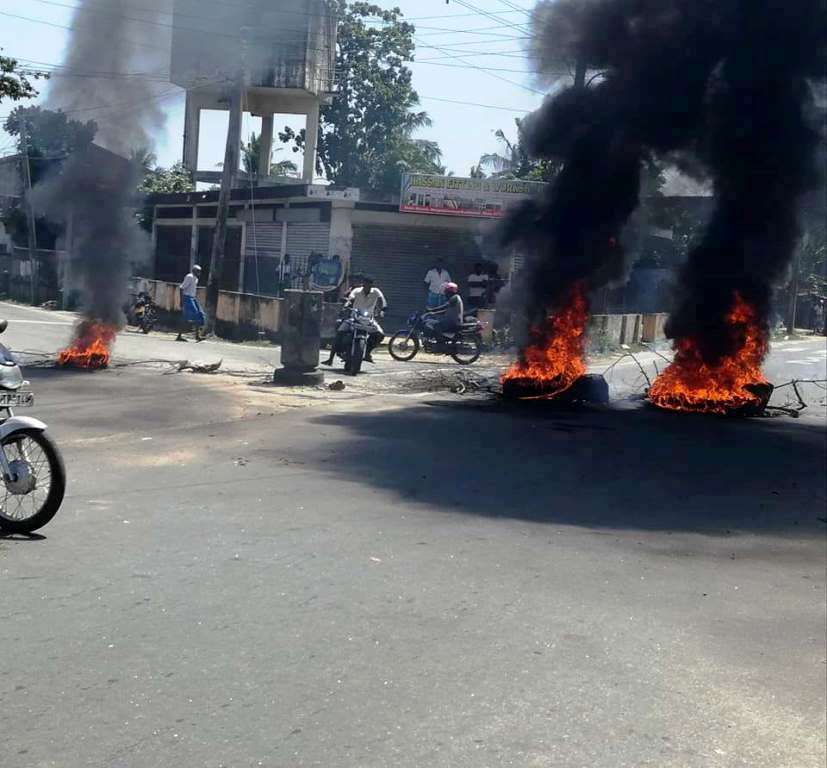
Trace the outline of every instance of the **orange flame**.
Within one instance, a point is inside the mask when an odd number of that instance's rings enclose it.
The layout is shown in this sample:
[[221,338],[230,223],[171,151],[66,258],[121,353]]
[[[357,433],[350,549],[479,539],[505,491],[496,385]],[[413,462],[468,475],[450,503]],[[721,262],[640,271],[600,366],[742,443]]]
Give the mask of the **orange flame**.
[[560,311],[547,319],[545,329],[532,332],[536,341],[522,350],[520,359],[501,377],[503,382],[520,379],[536,385],[538,390],[543,392],[543,397],[553,397],[565,391],[586,373],[585,356],[586,332],[588,320],[588,303],[583,283],[576,283]]
[[110,349],[118,330],[113,326],[94,321],[83,321],[76,329],[75,339],[70,346],[59,353],[58,362],[59,366],[70,366],[79,368],[98,369],[107,367],[110,360]]
[[703,361],[696,340],[689,338],[680,339],[675,342],[676,353],[673,363],[656,379],[649,392],[650,401],[661,408],[680,411],[725,414],[751,407],[760,408],[767,403],[762,396],[751,388],[768,384],[760,368],[769,348],[768,332],[761,325],[755,308],[736,293],[732,310],[726,318],[727,322],[734,327],[741,339],[740,349],[732,355],[725,357],[712,367]]

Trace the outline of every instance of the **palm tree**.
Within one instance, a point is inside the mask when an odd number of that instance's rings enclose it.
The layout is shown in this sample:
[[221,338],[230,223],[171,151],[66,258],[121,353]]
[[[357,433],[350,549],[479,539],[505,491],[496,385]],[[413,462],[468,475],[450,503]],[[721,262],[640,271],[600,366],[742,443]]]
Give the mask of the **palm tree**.
[[134,164],[143,171],[144,176],[154,169],[157,163],[157,156],[146,146],[133,148],[130,153],[130,162]]
[[490,153],[481,156],[476,171],[481,173],[485,170],[491,170],[491,178],[528,180],[535,181],[550,181],[559,171],[563,164],[559,160],[535,159],[529,155],[523,136],[524,129],[521,119],[515,119],[518,139],[512,142],[500,128],[494,132],[495,137],[504,145],[505,152],[501,153]]
[[[252,133],[247,143],[242,142],[241,150],[242,152],[242,165],[247,174],[252,177],[258,177],[261,140],[259,135]],[[289,177],[298,171],[296,164],[289,160],[283,160],[275,163],[271,162],[270,173],[270,177],[274,176]],[[277,152],[282,150],[280,149],[274,151]]]
[[523,178],[529,174],[535,165],[525,149],[522,140],[522,124],[520,119],[515,119],[518,137],[514,143],[507,137],[502,129],[495,130],[494,134],[504,147],[504,153],[489,153],[481,156],[479,162],[478,169],[490,170],[492,178]]

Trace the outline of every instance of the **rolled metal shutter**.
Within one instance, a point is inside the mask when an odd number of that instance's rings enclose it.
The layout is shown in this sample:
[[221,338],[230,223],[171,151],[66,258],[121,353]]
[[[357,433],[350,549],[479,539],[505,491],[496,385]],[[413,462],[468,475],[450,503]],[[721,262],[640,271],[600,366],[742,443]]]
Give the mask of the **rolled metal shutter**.
[[385,295],[390,306],[389,319],[391,325],[403,321],[411,312],[424,309],[426,298],[425,275],[432,265],[437,256],[441,256],[449,273],[465,293],[467,276],[471,273],[474,263],[481,260],[480,251],[471,234],[461,231],[419,227],[391,227],[383,225],[357,224],[353,226],[353,244],[350,273],[354,276],[369,274]]
[[277,270],[281,254],[282,230],[283,224],[271,221],[265,222],[248,223],[246,227],[246,254],[244,276],[244,292],[265,295],[275,295],[277,291]]
[[290,254],[294,270],[294,278],[299,274],[304,274],[308,268],[308,259],[312,252],[328,255],[329,247],[330,227],[329,223],[301,223],[287,222],[287,240],[286,253]]

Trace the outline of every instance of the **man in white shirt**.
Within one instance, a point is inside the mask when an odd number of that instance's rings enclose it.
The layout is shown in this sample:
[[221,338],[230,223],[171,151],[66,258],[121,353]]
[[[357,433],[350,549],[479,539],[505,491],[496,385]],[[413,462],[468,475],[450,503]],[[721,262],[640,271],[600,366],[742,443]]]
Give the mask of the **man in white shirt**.
[[[383,294],[379,289],[374,287],[373,279],[369,277],[363,277],[363,286],[352,289],[346,301],[345,307],[351,307],[361,312],[365,312],[374,319],[375,331],[369,335],[365,357],[365,361],[373,363],[372,352],[384,338],[384,333],[376,318],[383,316],[388,304]],[[340,343],[339,334],[332,345],[329,358],[325,364],[332,366]]]
[[283,296],[283,291],[292,287],[292,266],[290,254],[285,254],[282,260],[281,259],[277,268],[277,292],[279,296]]
[[[200,265],[193,265],[190,272],[186,275],[179,287],[181,295],[181,304],[184,321],[194,326],[196,343],[202,341],[201,328],[205,325],[206,319],[197,297],[198,280],[201,273]],[[187,342],[180,331],[176,341]]]
[[469,306],[475,309],[483,308],[487,304],[486,300],[488,291],[489,277],[487,273],[483,272],[481,263],[477,263],[474,267],[474,271],[467,277]]
[[428,289],[428,294],[426,304],[427,308],[431,309],[444,304],[444,295],[443,286],[447,283],[451,282],[451,277],[444,265],[444,260],[438,257],[435,264],[426,274],[424,281]]

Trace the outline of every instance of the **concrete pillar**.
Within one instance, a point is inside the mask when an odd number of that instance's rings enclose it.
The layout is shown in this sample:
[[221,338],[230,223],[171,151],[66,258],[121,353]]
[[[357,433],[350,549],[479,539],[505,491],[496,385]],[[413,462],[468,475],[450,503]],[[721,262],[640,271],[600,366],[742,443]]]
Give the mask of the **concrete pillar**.
[[315,171],[315,165],[319,125],[319,105],[317,101],[309,110],[307,116],[303,171],[303,182],[306,184],[312,184]]
[[273,136],[274,118],[272,113],[268,115],[262,115],[261,120],[260,149],[258,161],[258,176],[262,179],[266,178],[270,175],[271,169],[271,163]]
[[192,210],[191,236],[190,249],[190,267],[197,263],[198,249],[198,210],[197,205],[193,205]]
[[338,255],[341,259],[343,280],[346,280],[350,272],[350,264],[353,238],[352,219],[355,203],[351,200],[339,200],[333,199],[331,203],[331,213],[328,254],[332,256]]
[[195,173],[198,168],[199,140],[200,126],[200,105],[196,96],[189,91],[186,94],[183,162],[186,168]]

